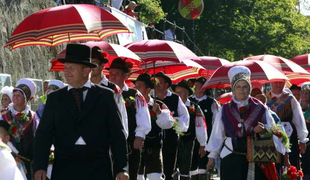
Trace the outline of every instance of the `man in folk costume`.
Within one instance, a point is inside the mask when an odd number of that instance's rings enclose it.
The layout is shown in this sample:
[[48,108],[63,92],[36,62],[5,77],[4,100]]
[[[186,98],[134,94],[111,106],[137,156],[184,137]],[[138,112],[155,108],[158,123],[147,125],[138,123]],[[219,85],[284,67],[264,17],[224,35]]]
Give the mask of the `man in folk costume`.
[[[233,96],[231,101],[223,106],[216,115],[210,139],[207,145],[207,149],[210,153],[207,168],[213,168],[214,164],[216,158],[221,157],[221,180],[228,180],[232,179],[245,180],[252,180],[277,179],[277,176],[274,164],[271,163],[266,166],[253,162],[248,162],[246,155],[247,153],[247,138],[252,138],[256,134],[262,135],[271,130],[272,127],[276,126],[274,120],[266,107],[258,100],[250,96],[251,89],[250,74],[250,70],[244,66],[236,66],[231,68],[228,72],[229,79],[231,84]],[[282,154],[287,153],[287,148],[282,144],[281,139],[274,135],[272,137],[276,150]]]
[[[218,102],[214,99],[206,95],[205,90],[201,89],[204,84],[205,84],[206,80],[204,77],[200,77],[194,81],[194,93],[189,99],[199,105],[204,115],[207,127],[207,134],[209,138],[211,135],[212,126],[216,115],[219,110],[220,106]],[[207,171],[206,166],[208,162],[208,151],[206,155],[207,156],[199,157],[197,153],[193,153],[193,158],[191,170],[191,175],[192,179],[196,179],[197,178],[202,179],[206,179],[207,173],[206,175]],[[195,142],[194,151],[194,152],[198,152],[200,145],[196,138]]]
[[0,179],[3,180],[22,180],[27,179],[22,176],[22,175],[16,164],[16,162],[14,158],[11,153],[12,152],[8,145],[6,144],[8,143],[10,139],[9,130],[11,126],[6,122],[4,121],[0,121]]
[[[118,180],[127,180],[127,146],[120,115],[114,97],[114,92],[107,88],[92,84],[89,80],[89,76],[91,69],[97,65],[90,62],[91,50],[88,46],[77,44],[67,44],[65,59],[60,59],[64,64],[64,73],[68,86],[59,90],[49,94],[47,100],[44,112],[36,134],[34,151],[35,175],[35,180],[40,180],[45,179],[49,159],[50,147],[54,143],[55,151],[55,157],[51,180],[65,180],[72,179],[76,180],[95,179],[102,179],[111,180],[116,178]],[[112,153],[113,159],[109,158]],[[113,167],[110,163],[113,162]]]
[[177,157],[177,151],[179,134],[188,130],[189,124],[189,114],[185,105],[182,101],[182,99],[176,94],[167,89],[172,85],[171,79],[163,73],[160,72],[155,74],[155,79],[156,83],[155,88],[155,93],[154,97],[159,100],[163,102],[167,105],[173,116],[175,120],[174,127],[163,131],[163,148],[162,150],[165,179],[169,180],[173,179],[173,174],[175,170],[176,161]]
[[280,81],[271,83],[271,92],[266,93],[268,100],[267,105],[273,111],[277,114],[281,121],[281,123],[290,139],[291,147],[291,153],[289,153],[289,159],[291,164],[299,169],[300,167],[300,162],[299,153],[304,154],[306,150],[306,144],[309,139],[307,138],[308,134],[308,131],[306,127],[305,121],[302,110],[300,105],[294,96],[290,93],[284,92],[285,81]]
[[33,143],[35,135],[36,130],[39,123],[39,119],[35,112],[31,110],[28,104],[35,96],[36,92],[36,85],[32,80],[28,79],[21,79],[17,81],[16,86],[13,90],[13,94],[12,103],[5,109],[1,110],[0,120],[3,120],[7,122],[11,125],[10,131],[12,137],[9,144],[13,152],[16,157],[17,162],[20,168],[23,168],[28,180],[31,179],[33,175],[32,169],[33,149]]
[[114,92],[114,97],[122,117],[122,123],[124,127],[124,132],[126,136],[126,140],[128,137],[128,121],[126,109],[122,94],[120,88],[115,84],[108,80],[106,76],[103,74],[103,70],[105,65],[108,61],[107,57],[109,56],[107,52],[103,52],[99,47],[96,46],[92,48],[91,62],[98,65],[97,67],[93,68],[92,68],[90,81],[95,84],[101,85],[108,88],[112,89]]
[[150,91],[154,88],[154,83],[151,79],[150,75],[146,74],[142,74],[138,76],[138,77],[135,83],[135,87],[142,93],[146,100],[150,113],[152,129],[146,136],[143,147],[142,151],[141,160],[139,171],[138,180],[144,180],[145,173],[148,180],[163,180],[162,173],[163,172],[162,167],[162,158],[161,154],[162,144],[162,129],[168,129],[173,126],[174,120],[167,106],[162,102],[158,100],[153,99],[150,95]]
[[[172,85],[172,89],[179,95],[183,102],[186,106],[190,116],[190,121],[188,130],[180,136],[179,140],[178,151],[178,166],[180,173],[180,180],[187,180],[191,179],[190,171],[192,163],[192,158],[195,153],[195,157],[203,158],[206,154],[206,150],[205,150],[207,142],[207,127],[203,113],[199,105],[189,100],[188,98],[193,92],[186,81],[184,80],[179,83],[175,85]],[[199,144],[199,147],[197,151],[193,151],[194,149],[195,140],[197,140]]]
[[128,122],[129,135],[127,141],[128,145],[129,157],[129,175],[131,180],[137,180],[138,171],[140,163],[140,159],[141,151],[143,146],[143,142],[146,136],[151,130],[151,124],[149,111],[147,103],[145,99],[141,93],[136,89],[128,87],[125,82],[128,77],[133,65],[125,60],[127,59],[115,58],[108,69],[109,71],[109,79],[121,88],[123,97],[124,98],[127,112]]

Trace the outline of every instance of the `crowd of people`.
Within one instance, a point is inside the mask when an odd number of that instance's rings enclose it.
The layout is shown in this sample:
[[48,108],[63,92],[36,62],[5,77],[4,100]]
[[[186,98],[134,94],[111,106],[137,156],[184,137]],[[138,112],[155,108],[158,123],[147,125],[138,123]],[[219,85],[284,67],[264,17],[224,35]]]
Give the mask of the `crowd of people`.
[[[209,180],[211,170],[216,168],[221,180],[236,179],[276,180],[285,175],[296,178],[310,179],[310,155],[307,147],[310,116],[310,83],[304,83],[300,88],[292,87],[290,92],[285,91],[285,81],[271,82],[271,92],[264,93],[261,87],[252,89],[249,69],[243,66],[237,66],[230,69],[228,75],[231,84],[232,100],[222,106],[202,89],[207,79],[201,77],[193,80],[191,85],[185,79],[175,85],[162,71],[154,75],[142,74],[134,81],[135,88],[130,87],[125,83],[131,72],[132,63],[123,58],[115,58],[107,69],[109,73],[108,79],[102,72],[108,60],[107,53],[98,48],[79,44],[67,44],[65,59],[59,59],[64,65],[64,75],[67,85],[59,80],[46,80],[47,92],[47,99],[37,110],[31,109],[29,103],[36,95],[36,85],[32,80],[25,78],[18,80],[15,87],[3,87],[1,91],[0,142],[0,179],[57,180],[78,179],[159,180],[163,179],[198,180]],[[249,152],[252,140],[269,137],[275,150],[280,154],[281,161],[259,162],[249,159]],[[291,173],[291,168],[296,168],[296,173]]]

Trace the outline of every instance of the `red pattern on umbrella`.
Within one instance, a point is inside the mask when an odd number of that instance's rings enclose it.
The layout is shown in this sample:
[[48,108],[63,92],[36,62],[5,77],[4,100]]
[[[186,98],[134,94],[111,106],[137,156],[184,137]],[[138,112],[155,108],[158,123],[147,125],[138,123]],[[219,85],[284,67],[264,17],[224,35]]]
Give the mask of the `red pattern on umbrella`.
[[202,76],[208,78],[212,75],[215,70],[223,65],[230,63],[228,60],[222,59],[217,57],[209,56],[199,56],[200,60],[193,60],[196,62],[205,68],[206,69],[202,72]]
[[299,65],[309,72],[310,72],[310,58],[309,54],[306,54],[302,55],[296,56],[290,59],[292,61]]
[[129,32],[129,30],[113,15],[109,12],[97,6],[85,4],[69,4],[71,5],[66,5],[49,8],[41,10],[29,16],[19,24],[12,34],[6,46],[11,46],[13,49],[19,47],[29,45],[48,45],[53,46],[64,42],[80,40],[88,40],[97,37],[96,40],[100,40],[111,31],[112,34],[120,32]]
[[168,61],[181,62],[184,60],[199,60],[199,58],[190,50],[186,47],[181,44],[171,41],[159,40],[153,39],[155,40],[143,40],[130,43],[124,46],[126,47],[130,50],[137,54],[144,62],[155,61]]

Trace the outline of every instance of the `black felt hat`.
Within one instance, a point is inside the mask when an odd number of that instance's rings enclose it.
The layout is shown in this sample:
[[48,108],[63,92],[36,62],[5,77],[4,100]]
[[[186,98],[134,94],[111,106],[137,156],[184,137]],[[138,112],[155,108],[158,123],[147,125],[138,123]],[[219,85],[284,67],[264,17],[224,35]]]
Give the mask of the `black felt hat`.
[[194,80],[196,81],[194,82],[198,82],[204,85],[206,81],[206,78],[202,77],[199,78]]
[[132,72],[131,71],[131,67],[132,69],[133,65],[131,62],[127,62],[125,57],[125,59],[119,58],[117,58],[113,60],[109,68],[106,68],[107,70],[112,69],[119,69],[125,72],[126,73]]
[[108,57],[108,53],[106,52],[102,52],[102,51],[98,46],[94,46],[92,49],[92,51],[91,58],[100,59],[98,60],[102,63],[106,63],[108,62],[107,55]]
[[169,84],[169,88],[172,84],[172,83],[171,79],[162,72],[159,72],[155,74],[154,77],[161,77]]
[[183,80],[177,84],[172,85],[172,89],[174,92],[177,86],[178,88],[178,86],[186,89],[187,91],[188,89],[189,95],[189,96],[193,94],[193,90],[190,88],[188,83],[186,82],[188,81]]
[[88,46],[80,44],[68,44],[66,50],[66,55],[64,59],[58,59],[60,62],[65,63],[71,63],[82,64],[87,66],[93,68],[97,67],[97,65],[93,63],[90,62],[91,52],[91,48]]
[[154,88],[154,84],[151,79],[151,76],[149,74],[143,73],[145,74],[141,74],[137,77],[136,81],[143,81],[146,85],[148,87],[152,89]]

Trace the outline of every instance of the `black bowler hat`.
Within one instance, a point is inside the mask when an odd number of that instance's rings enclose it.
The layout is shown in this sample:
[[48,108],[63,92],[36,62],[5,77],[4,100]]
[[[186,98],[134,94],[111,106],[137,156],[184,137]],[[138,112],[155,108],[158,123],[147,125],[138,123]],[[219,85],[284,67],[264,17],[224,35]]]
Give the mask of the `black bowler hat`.
[[203,86],[205,84],[206,80],[204,77],[201,77],[197,79],[196,78],[195,82],[198,82],[202,84]]
[[125,72],[126,73],[132,72],[131,71],[131,67],[132,69],[133,65],[131,62],[126,62],[126,57],[125,59],[119,58],[117,58],[113,60],[109,68],[105,68],[108,70],[113,69],[119,69]]
[[149,74],[143,73],[145,74],[141,74],[137,77],[136,81],[143,81],[146,85],[147,87],[152,89],[154,88],[154,84],[151,79],[151,76]]
[[172,84],[172,83],[171,79],[162,72],[159,72],[155,74],[154,77],[160,77],[164,78],[164,80],[169,84],[169,88]]
[[68,44],[66,48],[66,55],[64,59],[58,59],[60,62],[65,63],[71,63],[82,64],[87,66],[93,68],[97,67],[97,65],[93,63],[90,62],[91,53],[91,49],[88,46],[80,44]]
[[189,96],[193,94],[193,90],[189,87],[188,83],[184,80],[183,80],[177,84],[172,85],[172,89],[174,92],[177,86],[178,88],[178,86],[186,89],[187,91],[188,89],[189,95]]
[[93,58],[100,59],[98,60],[102,63],[106,63],[108,62],[107,55],[108,57],[108,53],[106,52],[102,52],[102,50],[97,46],[96,46],[92,48],[92,53],[91,58]]

